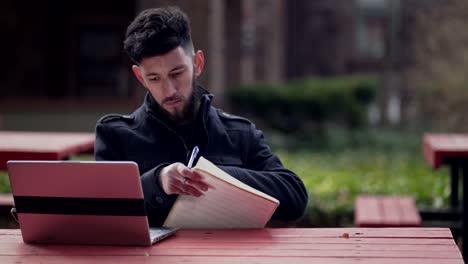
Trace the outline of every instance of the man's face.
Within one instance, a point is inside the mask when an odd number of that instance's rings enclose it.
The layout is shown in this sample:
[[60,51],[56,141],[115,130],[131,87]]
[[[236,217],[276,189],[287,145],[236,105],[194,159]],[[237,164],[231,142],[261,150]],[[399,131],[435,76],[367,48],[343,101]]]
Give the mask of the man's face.
[[139,66],[134,65],[132,69],[138,79],[149,91],[155,100],[160,106],[163,111],[169,118],[177,123],[184,123],[193,116],[195,108],[194,99],[194,88],[195,78],[200,75],[203,68],[204,59],[202,51],[197,51],[193,56],[185,52],[183,48],[179,46],[166,54],[144,58],[141,62]]

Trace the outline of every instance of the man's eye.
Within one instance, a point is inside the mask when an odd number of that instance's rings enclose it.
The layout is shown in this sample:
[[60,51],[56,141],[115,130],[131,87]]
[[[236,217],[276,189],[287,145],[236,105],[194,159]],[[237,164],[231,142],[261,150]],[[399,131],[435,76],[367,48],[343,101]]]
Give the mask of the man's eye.
[[182,72],[178,72],[172,73],[172,77],[175,78],[180,77],[181,76],[183,72],[181,71]]
[[153,77],[149,78],[149,81],[154,82],[156,82],[160,80],[160,78],[158,77]]

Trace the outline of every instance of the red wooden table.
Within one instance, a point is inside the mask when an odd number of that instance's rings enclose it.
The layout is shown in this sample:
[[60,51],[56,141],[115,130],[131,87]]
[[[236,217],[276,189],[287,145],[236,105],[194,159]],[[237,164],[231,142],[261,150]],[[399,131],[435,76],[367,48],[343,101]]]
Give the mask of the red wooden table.
[[[426,160],[435,170],[443,165],[446,165],[450,167],[451,182],[450,195],[450,203],[451,209],[456,212],[460,211],[459,208],[459,199],[458,195],[459,191],[459,178],[460,172],[463,177],[463,193],[468,192],[468,180],[468,135],[462,134],[436,134],[426,133],[423,138],[423,153]],[[468,199],[468,195],[463,195],[462,200],[462,206],[461,210],[462,222],[461,226],[463,246],[462,251],[466,260],[468,256],[468,230],[464,230],[468,227],[468,216],[467,212]]]
[[406,263],[442,263],[446,264],[463,263],[462,256],[452,237],[450,230],[446,228],[308,228],[300,229],[279,229],[221,230],[180,230],[173,236],[150,247],[43,245],[23,244],[19,229],[0,229],[0,263],[148,263],[260,263],[319,263],[323,264],[336,263]]
[[86,152],[89,153],[93,151],[94,147],[95,137],[94,133],[81,133],[59,132],[28,132],[6,131],[0,131],[0,170],[6,170],[6,162],[9,160],[60,160],[65,159],[74,154]]
[[448,164],[451,160],[458,159],[464,159],[468,160],[468,134],[437,134],[425,133],[423,140],[423,152],[424,156],[427,161],[433,168],[437,169],[444,164]]

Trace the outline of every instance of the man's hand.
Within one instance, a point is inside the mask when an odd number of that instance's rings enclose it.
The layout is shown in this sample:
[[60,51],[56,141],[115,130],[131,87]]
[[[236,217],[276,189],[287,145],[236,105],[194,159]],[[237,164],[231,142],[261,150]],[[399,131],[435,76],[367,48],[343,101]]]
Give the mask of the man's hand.
[[208,190],[209,186],[203,182],[203,177],[197,173],[188,168],[182,163],[174,163],[163,168],[160,173],[160,183],[162,188],[166,194],[181,194],[192,195],[197,197],[201,196],[204,192]]

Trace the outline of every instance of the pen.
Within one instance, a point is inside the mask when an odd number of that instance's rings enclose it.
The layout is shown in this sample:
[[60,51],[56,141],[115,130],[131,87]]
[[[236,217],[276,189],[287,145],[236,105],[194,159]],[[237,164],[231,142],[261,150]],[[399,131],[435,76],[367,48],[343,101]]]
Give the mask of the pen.
[[195,146],[192,151],[191,155],[189,159],[187,167],[190,169],[193,167],[193,163],[195,159],[198,154],[199,150],[198,146]]

